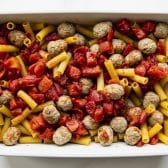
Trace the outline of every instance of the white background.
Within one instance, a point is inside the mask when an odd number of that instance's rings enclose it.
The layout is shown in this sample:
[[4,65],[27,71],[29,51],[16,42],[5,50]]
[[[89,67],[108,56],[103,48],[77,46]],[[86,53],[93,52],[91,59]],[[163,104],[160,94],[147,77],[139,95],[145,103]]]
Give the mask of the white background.
[[[68,11],[82,11],[80,12],[89,11],[104,11],[108,12],[112,11],[121,12],[139,12],[144,13],[142,12],[156,13],[154,12],[161,13],[168,13],[168,0],[138,0],[140,1],[132,0],[83,0],[42,0],[44,1],[36,0],[30,0],[26,1],[16,0],[10,1],[12,0],[2,0],[0,7],[0,12],[5,13],[37,12],[41,12]],[[135,158],[125,158],[113,159],[109,158],[105,159],[66,159],[44,158],[37,158],[15,157],[8,157],[0,156],[0,168],[75,168],[79,167],[82,168],[100,168],[104,167],[106,168],[110,167],[121,168],[123,167],[128,168],[168,168],[168,157],[157,157]]]

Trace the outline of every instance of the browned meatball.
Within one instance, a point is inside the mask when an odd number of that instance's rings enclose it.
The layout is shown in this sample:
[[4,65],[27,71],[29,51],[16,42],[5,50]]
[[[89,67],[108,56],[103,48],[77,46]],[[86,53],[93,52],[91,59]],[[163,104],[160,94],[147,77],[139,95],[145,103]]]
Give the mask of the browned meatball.
[[113,131],[111,127],[109,126],[103,125],[105,126],[101,126],[98,130],[98,140],[102,146],[108,146],[112,144],[113,140]]
[[67,143],[71,140],[72,136],[71,132],[66,128],[68,127],[63,126],[59,127],[54,133],[53,136],[53,142],[58,145],[63,145]]
[[154,111],[151,115],[148,120],[150,126],[154,126],[157,122],[158,123],[162,125],[164,121],[164,117],[162,113],[160,111],[156,110],[157,111]]
[[11,43],[18,47],[22,47],[24,39],[26,38],[26,36],[23,32],[16,30],[12,30],[14,31],[10,31],[8,35],[8,38]]
[[125,93],[124,89],[121,85],[117,84],[108,84],[110,85],[106,85],[104,89],[107,95],[113,100],[117,100],[121,98]]
[[46,106],[43,110],[42,112],[43,118],[50,124],[54,124],[58,122],[56,121],[58,121],[60,117],[60,113],[56,108],[54,105],[48,105],[50,106]]
[[56,103],[58,108],[59,109],[63,111],[66,111],[71,110],[73,106],[70,96],[62,95],[62,97],[61,95]]
[[9,145],[9,146],[17,144],[17,140],[18,141],[21,134],[21,132],[19,128],[15,127],[9,127],[7,131],[4,133],[3,138],[3,142],[5,145]]
[[73,36],[75,33],[75,28],[73,24],[67,22],[63,22],[65,23],[61,23],[60,26],[59,24],[57,30],[60,37],[65,38],[71,36]]
[[10,91],[6,90],[4,90],[0,96],[0,105],[7,104],[13,97],[12,93]]
[[57,55],[62,52],[67,50],[68,45],[67,44],[64,40],[60,39],[55,41],[50,41],[47,46],[47,49],[48,53],[53,55]]
[[155,28],[155,30],[154,35],[158,38],[162,38],[160,39],[165,38],[168,36],[168,24],[166,23],[158,23]]
[[82,122],[83,122],[84,126],[88,129],[94,129],[98,128],[99,124],[89,115],[85,116]]
[[122,53],[122,52],[124,49],[126,45],[126,44],[123,40],[119,39],[114,39],[113,38],[112,43],[115,53]]
[[141,130],[137,127],[133,126],[128,128],[127,129],[125,133],[124,138],[125,143],[127,143],[129,145],[136,145],[141,138]]
[[79,81],[82,88],[82,94],[86,94],[84,95],[88,94],[93,85],[93,83],[91,79],[87,78],[81,78],[80,81]]
[[113,130],[118,133],[122,133],[126,130],[127,126],[127,120],[123,117],[115,117],[111,120],[110,124]]
[[124,57],[120,54],[114,54],[109,57],[109,58],[112,62],[114,66],[114,67],[118,67],[122,65],[124,61]]

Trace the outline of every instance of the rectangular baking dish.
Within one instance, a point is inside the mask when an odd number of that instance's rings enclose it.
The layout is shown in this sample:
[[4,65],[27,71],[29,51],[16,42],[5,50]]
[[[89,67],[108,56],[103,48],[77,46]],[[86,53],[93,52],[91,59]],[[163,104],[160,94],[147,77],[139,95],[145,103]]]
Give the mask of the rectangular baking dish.
[[[63,146],[59,147],[53,144],[20,144],[13,146],[6,146],[0,143],[0,155],[7,156],[22,156],[43,157],[130,157],[145,156],[168,155],[168,146],[163,144],[151,145],[145,145],[142,147],[129,146],[123,143],[115,143],[108,147],[103,147],[98,144],[93,143],[89,146],[83,146],[75,144],[70,144]],[[19,14],[15,13],[5,14],[0,14],[0,21],[3,22],[11,20],[17,22],[27,21],[36,22],[46,22],[56,24],[65,21],[82,24],[93,24],[100,21],[105,20],[116,20],[124,17],[125,18],[133,19],[137,20],[150,19],[161,21],[168,21],[168,13],[106,13],[102,12],[96,13],[91,12],[79,13],[71,13],[66,12],[62,13],[57,13],[35,13]]]

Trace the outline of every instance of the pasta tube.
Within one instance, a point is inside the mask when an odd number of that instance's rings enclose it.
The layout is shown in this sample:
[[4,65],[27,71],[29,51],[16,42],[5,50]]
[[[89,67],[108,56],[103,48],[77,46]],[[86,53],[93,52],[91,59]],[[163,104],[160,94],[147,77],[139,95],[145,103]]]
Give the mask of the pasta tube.
[[22,25],[26,33],[27,33],[31,35],[31,39],[34,40],[35,38],[34,33],[31,26],[29,22],[24,22]]
[[64,39],[68,44],[76,44],[77,40],[78,40],[77,37],[73,36],[69,37],[68,37]]
[[168,37],[166,37],[165,42],[166,54],[167,58],[168,56]]
[[155,111],[155,106],[153,104],[149,104],[145,109],[144,111],[149,115]]
[[15,24],[13,22],[9,21],[8,23],[7,21],[6,28],[9,30],[13,30],[15,28]]
[[160,101],[160,106],[168,110],[168,101],[162,101],[161,103]]
[[12,45],[4,45],[6,44],[2,45],[4,44],[0,44],[0,52],[15,52],[19,51],[19,48],[16,47]]
[[22,134],[29,135],[31,135],[26,128],[25,128],[21,125],[17,125],[17,128],[19,128]]
[[89,46],[91,46],[95,44],[97,44],[98,39],[97,41],[97,39],[93,39],[89,41],[88,42]]
[[78,25],[76,25],[76,28],[77,32],[78,32],[90,38],[94,38],[93,33],[92,31],[82,26]]
[[21,55],[16,56],[17,60],[18,58],[19,63],[21,66],[21,72],[22,76],[24,76],[28,73],[25,65],[21,57],[19,56]]
[[127,78],[122,78],[124,79],[120,80],[120,84],[125,87],[129,86],[128,85],[128,81]]
[[34,109],[37,105],[37,104],[27,93],[22,90],[19,90],[17,94],[18,98],[19,97],[27,103],[31,109]]
[[4,105],[0,106],[0,113],[4,114],[6,116],[11,118],[12,116],[10,112],[9,108]]
[[41,57],[48,61],[49,60],[52,58],[51,54],[50,54],[47,52],[43,50],[40,50],[39,53]]
[[164,120],[164,133],[167,137],[168,135],[168,119]]
[[157,134],[159,133],[162,128],[162,127],[163,126],[158,123],[156,123],[149,131],[149,137],[151,138]]
[[119,78],[116,72],[111,60],[105,60],[104,64],[109,74],[112,79],[119,80]]
[[129,68],[125,69],[116,69],[117,74],[120,76],[134,76],[135,75],[135,71],[134,68]]
[[158,95],[161,101],[167,100],[167,96],[164,91],[160,84],[158,83],[157,82],[154,86],[154,89],[155,91]]
[[30,113],[31,115],[31,110],[30,110],[27,108],[25,108],[21,115],[19,115],[11,120],[11,122],[13,126],[17,125],[23,121]]
[[133,82],[132,85],[132,87],[136,95],[140,98],[142,98],[143,94],[141,89],[138,83],[137,82]]
[[167,109],[160,107],[159,106],[159,111],[163,113],[164,115],[168,117],[168,109]]
[[72,139],[71,142],[77,144],[84,145],[88,145],[86,146],[90,145],[91,141],[91,137],[89,136],[84,136],[86,137],[82,137],[79,139]]
[[33,23],[31,27],[32,27],[33,31],[37,31],[43,29],[45,25],[43,24],[45,23]]
[[139,98],[132,92],[129,96],[130,100],[132,101],[135,106],[141,106],[142,103],[141,102]]
[[23,43],[26,47],[30,47],[30,46],[32,43],[31,39],[30,39],[26,37],[23,42]]
[[126,42],[127,43],[133,44],[134,42],[132,39],[127,36],[122,34],[117,31],[114,31],[114,37],[122,40]]
[[38,137],[34,138],[30,136],[24,136],[19,138],[19,143],[22,144],[31,144],[38,143],[42,143],[42,140],[39,138]]
[[62,53],[56,56],[47,62],[46,65],[49,69],[52,69],[53,68],[61,62],[68,58],[68,56],[66,52],[62,52]]
[[4,125],[4,121],[3,116],[0,112],[0,126]]
[[47,35],[55,30],[55,27],[52,25],[50,25],[44,28],[39,32],[36,34],[36,39],[41,42]]
[[94,136],[97,135],[98,129],[92,129],[94,130],[89,130],[89,133],[92,138]]
[[156,55],[156,58],[158,62],[163,63],[167,62],[167,57],[164,55]]
[[103,91],[104,89],[104,79],[103,70],[101,70],[101,72],[98,78],[97,79],[97,91]]
[[158,137],[160,141],[167,145],[168,145],[168,136],[166,136],[166,135],[162,133],[158,133]]
[[0,80],[0,86],[4,88],[7,88],[8,84],[8,81],[4,80]]
[[167,82],[168,84],[168,76],[166,76],[166,77],[160,80],[160,84],[162,88],[164,87]]
[[149,77],[144,77],[137,75],[133,75],[135,76],[129,77],[129,78],[134,81],[144,85],[147,84],[149,79],[147,78]]
[[142,142],[146,144],[149,143],[149,137],[148,128],[146,123],[145,123],[141,125],[142,138]]

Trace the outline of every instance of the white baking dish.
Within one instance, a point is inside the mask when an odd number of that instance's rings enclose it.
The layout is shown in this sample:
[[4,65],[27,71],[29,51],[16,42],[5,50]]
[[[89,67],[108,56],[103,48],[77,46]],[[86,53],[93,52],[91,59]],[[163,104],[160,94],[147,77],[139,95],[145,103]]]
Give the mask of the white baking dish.
[[[20,156],[53,157],[126,157],[145,156],[168,155],[168,146],[163,144],[151,145],[146,145],[142,147],[129,146],[123,143],[115,143],[108,147],[103,147],[98,144],[93,143],[89,146],[83,146],[74,144],[70,144],[60,147],[55,145],[43,144],[20,144],[13,146],[6,146],[0,143],[0,155],[11,156]],[[2,22],[10,20],[18,22],[27,21],[39,22],[41,21],[55,24],[64,21],[69,21],[74,23],[87,24],[92,24],[102,20],[116,20],[120,18],[128,18],[132,19],[141,20],[146,19],[144,20],[150,19],[162,21],[168,21],[168,13],[139,13],[99,13],[67,13],[55,13],[21,14],[0,14],[0,21]]]

